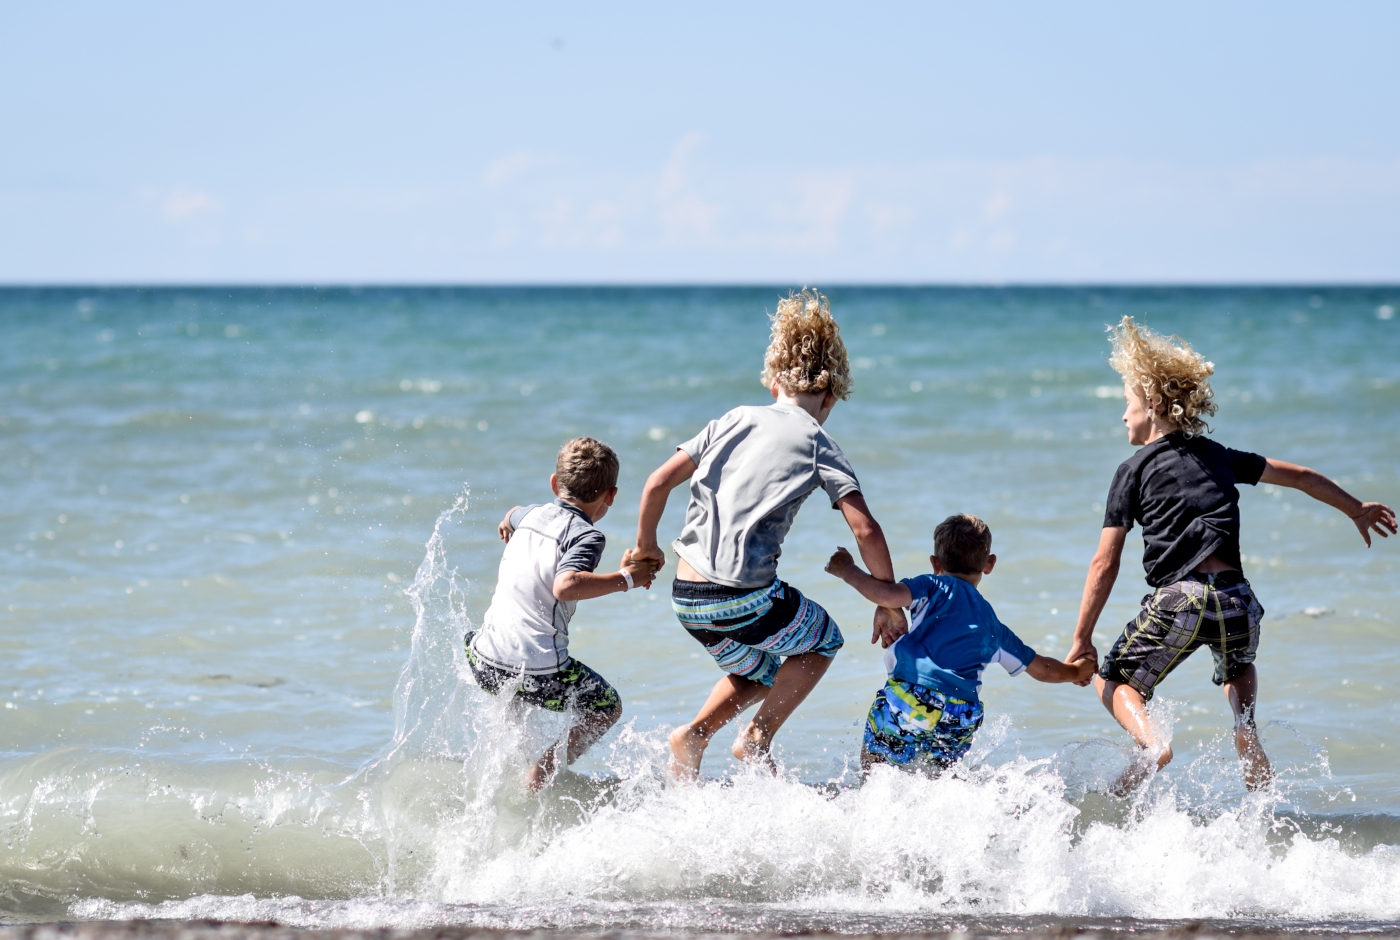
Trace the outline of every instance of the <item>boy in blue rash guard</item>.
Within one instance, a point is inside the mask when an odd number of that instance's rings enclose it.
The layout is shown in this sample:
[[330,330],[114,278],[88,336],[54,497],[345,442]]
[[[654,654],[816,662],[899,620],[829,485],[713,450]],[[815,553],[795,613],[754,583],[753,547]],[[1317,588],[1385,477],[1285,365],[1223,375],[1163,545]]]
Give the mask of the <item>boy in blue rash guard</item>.
[[925,766],[939,771],[964,757],[984,716],[979,693],[984,667],[996,662],[1014,676],[1025,672],[1043,683],[1084,682],[1093,674],[1094,661],[1087,657],[1071,664],[1039,656],[998,620],[992,608],[976,589],[983,575],[992,573],[997,557],[991,553],[991,532],[983,521],[971,515],[952,515],[939,524],[934,533],[935,553],[930,559],[934,573],[891,583],[875,579],[859,568],[846,548],[838,548],[825,568],[877,605],[910,608],[911,629],[884,652],[889,681],[877,693],[866,722],[861,758],[864,771],[875,763]]

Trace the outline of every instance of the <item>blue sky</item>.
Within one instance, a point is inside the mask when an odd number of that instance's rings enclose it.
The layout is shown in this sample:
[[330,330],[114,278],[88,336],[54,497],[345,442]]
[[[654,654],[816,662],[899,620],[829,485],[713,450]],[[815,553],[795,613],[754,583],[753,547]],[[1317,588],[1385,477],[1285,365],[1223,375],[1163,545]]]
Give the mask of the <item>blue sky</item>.
[[890,4],[861,10],[840,4],[564,4],[138,3],[4,4],[0,21],[0,282],[778,282],[1123,282],[1400,281],[1400,5],[1392,3]]

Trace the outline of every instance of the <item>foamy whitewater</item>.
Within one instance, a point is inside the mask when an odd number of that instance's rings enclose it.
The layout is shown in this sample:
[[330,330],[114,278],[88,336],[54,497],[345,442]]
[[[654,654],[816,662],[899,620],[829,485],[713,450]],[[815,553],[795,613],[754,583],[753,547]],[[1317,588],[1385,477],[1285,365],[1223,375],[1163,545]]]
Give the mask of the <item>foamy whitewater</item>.
[[[13,548],[4,560],[4,652],[11,667],[0,723],[0,905],[10,918],[217,918],[321,926],[898,930],[949,924],[1020,925],[1085,919],[1127,924],[1205,918],[1363,930],[1400,921],[1400,725],[1393,702],[1395,543],[1372,550],[1297,494],[1247,493],[1244,553],[1268,613],[1261,655],[1263,738],[1280,772],[1272,793],[1245,793],[1205,653],[1181,668],[1152,705],[1179,757],[1130,801],[1106,795],[1131,753],[1090,692],[987,673],[988,721],[960,770],[932,780],[878,768],[863,785],[855,768],[860,719],[882,677],[865,606],[819,568],[843,532],[817,500],[805,507],[783,558],[784,575],[830,606],[848,637],[837,664],[783,734],[777,778],[733,765],[722,733],[696,787],[665,786],[666,731],[691,715],[718,672],[670,618],[666,587],[580,604],[573,650],[617,684],[627,709],[622,724],[539,798],[519,785],[526,766],[561,730],[559,717],[534,711],[523,726],[473,683],[460,642],[489,599],[498,552],[493,529],[505,508],[542,498],[553,449],[569,433],[595,433],[619,446],[624,492],[604,525],[610,563],[629,543],[640,479],[707,418],[763,394],[756,381],[772,291],[0,292],[7,344],[1,429]],[[865,292],[833,292],[857,368],[857,396],[831,419],[894,543],[901,576],[919,572],[932,522],[959,507],[988,517],[1002,561],[986,588],[1001,617],[1041,652],[1062,656],[1111,471],[1125,455],[1101,326],[1127,311],[1207,345],[1220,373],[1222,440],[1324,468],[1363,496],[1396,502],[1400,343],[1384,291]],[[1129,562],[1097,636],[1103,652],[1144,589],[1136,561]]]

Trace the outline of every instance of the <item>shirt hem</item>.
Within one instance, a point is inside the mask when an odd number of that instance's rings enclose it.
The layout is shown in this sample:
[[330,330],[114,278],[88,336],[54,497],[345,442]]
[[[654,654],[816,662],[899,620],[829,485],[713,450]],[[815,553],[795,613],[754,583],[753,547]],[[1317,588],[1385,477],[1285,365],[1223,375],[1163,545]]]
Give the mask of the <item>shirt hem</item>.
[[777,573],[760,582],[744,582],[727,579],[717,576],[704,564],[700,563],[689,555],[676,539],[671,546],[679,558],[683,559],[699,574],[708,582],[737,589],[757,589],[769,586],[777,579]]
[[496,669],[508,672],[533,676],[550,675],[562,670],[572,659],[565,648],[565,654],[559,664],[551,667],[539,668],[526,668],[522,663],[503,663],[482,652],[477,646],[474,637],[471,647],[473,653],[486,664]]

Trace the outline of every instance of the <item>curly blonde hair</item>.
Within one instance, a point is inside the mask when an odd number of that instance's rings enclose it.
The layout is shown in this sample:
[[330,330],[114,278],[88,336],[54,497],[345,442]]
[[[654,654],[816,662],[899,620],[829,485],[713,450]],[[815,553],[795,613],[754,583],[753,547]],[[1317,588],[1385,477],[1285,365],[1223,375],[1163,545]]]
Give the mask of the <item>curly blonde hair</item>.
[[848,399],[852,385],[848,356],[838,325],[831,315],[828,297],[804,287],[800,293],[789,292],[788,297],[780,300],[772,317],[771,340],[764,358],[764,369],[760,380],[769,386],[775,381],[787,394],[830,392],[841,400]]
[[1145,326],[1138,326],[1131,316],[1124,316],[1118,325],[1108,327],[1113,348],[1109,363],[1124,379],[1127,385],[1140,391],[1145,401],[1154,404],[1153,410],[1175,423],[1188,438],[1211,430],[1202,416],[1213,416],[1217,410],[1209,380],[1215,367],[1178,336],[1165,337]]

